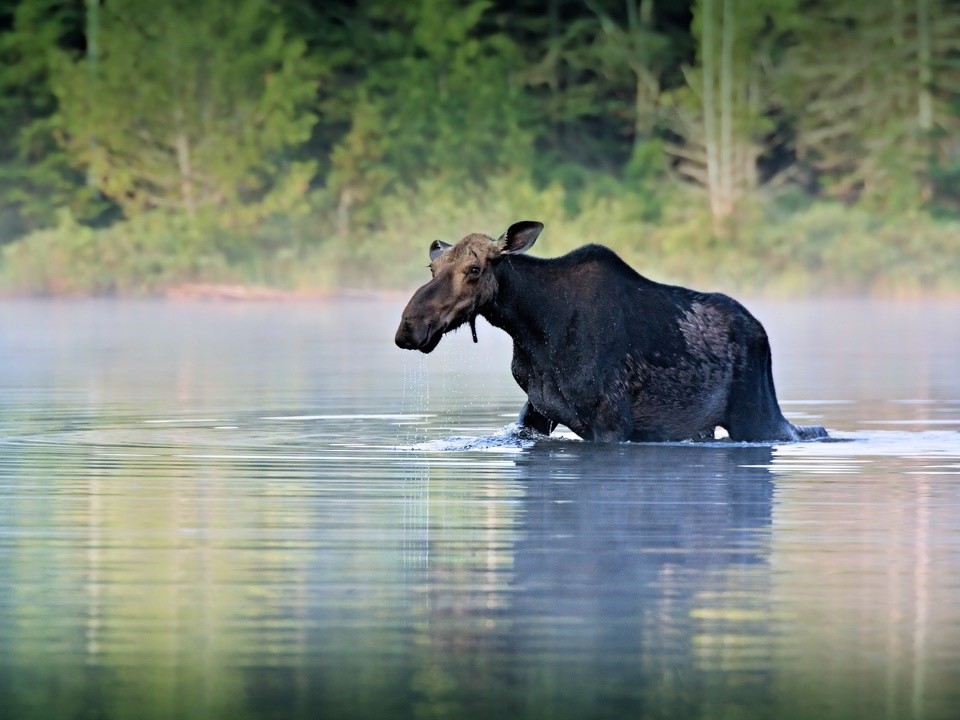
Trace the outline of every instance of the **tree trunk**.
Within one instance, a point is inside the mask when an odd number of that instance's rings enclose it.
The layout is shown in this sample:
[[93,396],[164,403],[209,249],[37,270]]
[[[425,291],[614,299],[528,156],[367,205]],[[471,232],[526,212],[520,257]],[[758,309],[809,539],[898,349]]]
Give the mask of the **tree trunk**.
[[715,69],[715,7],[714,0],[702,0],[703,15],[701,39],[702,71],[702,99],[704,122],[704,145],[706,154],[707,174],[707,185],[712,215],[715,221],[723,215],[720,199],[719,155],[715,112],[718,110],[715,95],[716,74]]
[[[758,148],[748,136],[739,143],[742,148],[742,163],[737,166],[741,168],[740,187],[753,189],[759,185],[759,175],[757,166]],[[755,62],[750,68],[747,87],[745,104],[749,113],[749,117],[754,118],[760,117],[762,112],[761,79],[760,75],[761,70]]]
[[[659,78],[642,61],[636,60],[629,64],[634,75],[635,89],[633,157],[637,157],[640,148],[650,137],[655,127],[660,94]],[[637,0],[627,0],[628,31],[631,38],[636,38],[642,30],[649,33],[653,31],[653,0],[644,0],[638,11]]]
[[640,18],[641,24],[651,29],[652,29],[654,20],[655,4],[654,0],[643,0],[640,9]]
[[628,29],[632,34],[637,28],[637,0],[626,0],[627,25]]
[[921,131],[928,132],[933,129],[934,119],[932,91],[931,40],[931,29],[929,0],[916,0],[917,20],[919,80],[918,105],[918,125]]
[[195,218],[196,211],[191,166],[189,141],[184,133],[179,133],[176,139],[177,160],[180,176],[181,200],[189,218]]
[[735,39],[734,0],[723,0],[723,9],[721,27],[721,51],[719,84],[720,92],[720,141],[719,160],[720,202],[722,216],[731,214],[735,194],[734,159],[734,107],[736,98],[734,92],[734,72],[733,51]]
[[[95,80],[99,58],[99,12],[100,0],[86,0],[86,21],[85,25],[86,43],[86,56],[88,69],[91,80]],[[97,179],[92,168],[88,168],[86,178],[87,185],[91,187],[98,187]],[[94,135],[90,141],[91,155],[96,147],[96,139]],[[94,102],[94,98],[88,98],[89,102]]]
[[181,200],[188,217],[194,218],[196,213],[196,206],[192,167],[190,142],[184,126],[184,115],[182,109],[178,108],[175,113],[175,125],[177,129],[177,134],[174,141],[180,182],[180,190]]
[[[554,52],[560,40],[561,27],[560,18],[560,0],[549,0],[547,8],[549,43],[549,48]],[[551,102],[556,102],[558,98],[562,98],[561,89],[560,62],[554,60],[549,72],[549,85]],[[550,119],[550,132],[554,138],[553,142],[558,146],[563,146],[566,134],[564,124],[556,121],[552,113]]]
[[905,38],[905,21],[903,5],[903,0],[893,0],[893,40],[897,46],[903,45]]

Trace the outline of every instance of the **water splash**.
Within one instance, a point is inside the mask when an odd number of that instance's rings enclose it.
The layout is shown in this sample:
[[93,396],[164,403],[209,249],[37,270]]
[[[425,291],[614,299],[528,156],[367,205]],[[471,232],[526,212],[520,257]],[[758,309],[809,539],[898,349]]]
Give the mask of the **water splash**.
[[491,434],[479,436],[456,436],[423,441],[403,446],[398,446],[397,450],[412,451],[441,452],[453,452],[483,450],[490,451],[515,452],[530,448],[539,440],[546,440],[547,437],[520,427],[514,422]]
[[[425,359],[419,354],[405,353],[403,363],[403,375],[401,395],[401,411],[403,415],[425,417],[424,411],[429,404],[429,381]],[[420,441],[424,438],[421,422],[398,425],[397,437],[395,441],[397,446]]]

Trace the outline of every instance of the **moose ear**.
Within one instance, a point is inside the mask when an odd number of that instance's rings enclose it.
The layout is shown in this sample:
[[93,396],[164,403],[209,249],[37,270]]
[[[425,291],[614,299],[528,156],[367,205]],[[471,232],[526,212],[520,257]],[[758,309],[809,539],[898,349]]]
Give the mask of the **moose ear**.
[[444,253],[452,246],[438,239],[432,242],[429,248],[429,257],[431,262]]
[[510,226],[497,242],[502,254],[514,254],[521,253],[529,249],[535,242],[544,227],[542,223],[534,221],[519,221]]

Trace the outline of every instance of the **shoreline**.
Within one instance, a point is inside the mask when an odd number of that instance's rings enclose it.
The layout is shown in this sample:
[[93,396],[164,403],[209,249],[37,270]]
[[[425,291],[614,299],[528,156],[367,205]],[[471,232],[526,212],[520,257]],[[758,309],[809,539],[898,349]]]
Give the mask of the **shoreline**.
[[[0,292],[0,301],[35,300],[65,301],[82,300],[163,300],[173,302],[278,303],[324,302],[346,300],[375,301],[405,301],[418,286],[414,285],[406,289],[391,289],[377,290],[353,288],[288,290],[267,285],[238,283],[184,283],[163,288],[151,293],[30,293]],[[750,289],[736,290],[728,288],[710,289],[698,288],[706,292],[721,292],[741,298],[770,301],[819,300],[869,300],[907,302],[946,301],[960,302],[960,289],[933,291],[878,291],[820,290],[804,292]]]

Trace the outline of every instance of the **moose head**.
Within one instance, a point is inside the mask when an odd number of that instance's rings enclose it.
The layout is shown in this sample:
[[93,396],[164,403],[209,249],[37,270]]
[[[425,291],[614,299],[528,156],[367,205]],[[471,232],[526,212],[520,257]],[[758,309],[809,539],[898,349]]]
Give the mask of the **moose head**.
[[524,252],[533,245],[543,228],[542,222],[520,221],[512,225],[496,240],[484,234],[469,234],[453,246],[436,239],[429,247],[430,267],[433,278],[416,291],[404,309],[395,340],[400,348],[430,353],[437,347],[443,335],[469,322],[476,343],[475,318],[484,308],[496,298],[498,290],[497,268],[501,259],[505,256]]

